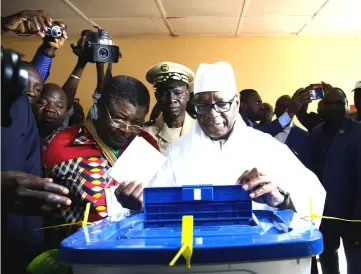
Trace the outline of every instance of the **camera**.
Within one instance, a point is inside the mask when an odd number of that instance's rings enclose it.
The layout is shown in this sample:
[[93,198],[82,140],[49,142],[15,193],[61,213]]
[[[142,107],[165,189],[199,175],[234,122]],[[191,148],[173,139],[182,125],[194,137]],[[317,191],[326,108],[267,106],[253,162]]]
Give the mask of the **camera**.
[[46,32],[45,30],[45,35],[53,38],[57,38],[61,37],[63,33],[63,29],[59,26],[55,25],[53,26],[49,28],[47,28]]
[[91,32],[90,39],[85,42],[84,49],[86,56],[88,61],[92,63],[118,63],[119,59],[121,56],[119,49],[119,47],[114,45],[112,40],[110,39],[110,35],[104,30],[97,27],[98,31],[96,32]]
[[311,84],[308,89],[308,90],[310,93],[310,100],[319,100],[324,98],[324,91],[322,85],[323,84]]
[[28,80],[28,72],[24,64],[22,63],[20,54],[14,51],[4,48],[1,44],[1,94],[14,98],[21,96],[27,86]]

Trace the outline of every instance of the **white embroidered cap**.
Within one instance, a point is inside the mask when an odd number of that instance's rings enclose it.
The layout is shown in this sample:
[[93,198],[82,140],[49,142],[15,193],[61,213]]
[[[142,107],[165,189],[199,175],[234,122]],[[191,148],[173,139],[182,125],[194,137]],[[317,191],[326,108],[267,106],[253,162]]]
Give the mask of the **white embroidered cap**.
[[197,70],[195,79],[194,84],[194,94],[205,92],[210,92],[215,91],[224,92],[225,96],[232,98],[237,92],[236,82],[234,72],[232,67],[229,63],[225,62],[218,62],[213,64],[203,63],[200,64]]

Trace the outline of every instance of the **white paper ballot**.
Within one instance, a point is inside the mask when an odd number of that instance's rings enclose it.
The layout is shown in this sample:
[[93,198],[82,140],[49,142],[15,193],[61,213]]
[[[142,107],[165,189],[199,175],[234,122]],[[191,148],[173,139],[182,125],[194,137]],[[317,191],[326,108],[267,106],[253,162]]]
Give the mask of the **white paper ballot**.
[[130,215],[130,210],[122,207],[122,205],[118,202],[116,198],[115,193],[116,186],[110,186],[112,187],[105,188],[106,200],[107,205],[108,217],[109,217],[111,222],[119,221],[125,218]]
[[110,170],[109,172],[109,176],[119,183],[128,180],[140,182],[147,185],[156,174],[162,167],[166,159],[162,153],[157,150],[143,138],[137,136],[131,143],[118,159]]

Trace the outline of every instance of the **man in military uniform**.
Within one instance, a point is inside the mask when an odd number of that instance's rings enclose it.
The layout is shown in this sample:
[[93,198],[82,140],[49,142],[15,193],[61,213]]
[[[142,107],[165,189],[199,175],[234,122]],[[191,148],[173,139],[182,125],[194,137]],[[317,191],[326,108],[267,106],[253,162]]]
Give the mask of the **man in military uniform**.
[[190,117],[186,110],[190,97],[190,85],[194,79],[194,73],[188,68],[180,64],[169,62],[162,62],[149,69],[146,75],[147,81],[153,85],[157,102],[161,110],[161,113],[159,117],[153,121],[146,123],[145,130],[155,137],[161,152],[163,153],[166,149],[168,145],[178,138],[187,134],[194,124],[195,120]]

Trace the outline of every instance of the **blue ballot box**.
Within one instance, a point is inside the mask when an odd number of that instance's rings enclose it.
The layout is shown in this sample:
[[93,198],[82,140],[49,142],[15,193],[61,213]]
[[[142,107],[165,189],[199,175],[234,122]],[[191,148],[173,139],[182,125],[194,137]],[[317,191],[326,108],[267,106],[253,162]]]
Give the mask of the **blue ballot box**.
[[[144,193],[144,212],[135,214],[116,222],[105,219],[91,226],[83,228],[62,242],[60,250],[61,259],[72,266],[74,274],[147,273],[214,273],[301,274],[310,274],[311,257],[319,254],[323,251],[322,235],[311,222],[301,219],[297,214],[290,210],[273,211],[269,210],[252,210],[252,201],[249,197],[249,192],[243,191],[240,185],[230,186],[195,186],[160,188],[145,188]],[[168,265],[182,245],[182,216],[193,216],[193,234],[191,268],[187,269],[182,256],[174,267]]]

